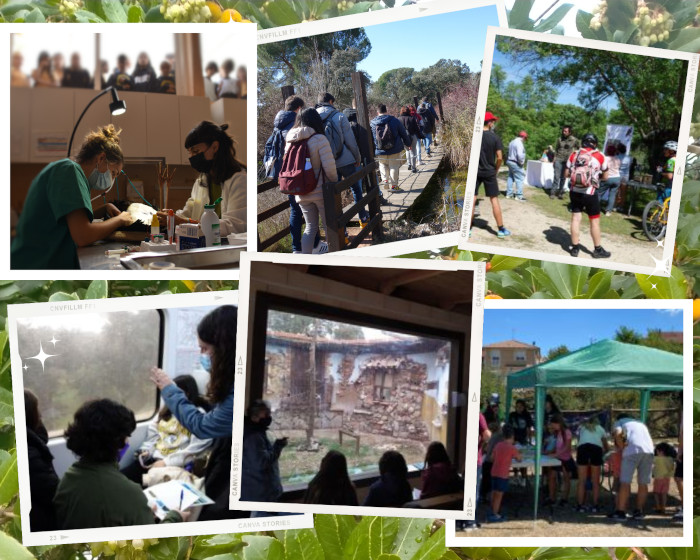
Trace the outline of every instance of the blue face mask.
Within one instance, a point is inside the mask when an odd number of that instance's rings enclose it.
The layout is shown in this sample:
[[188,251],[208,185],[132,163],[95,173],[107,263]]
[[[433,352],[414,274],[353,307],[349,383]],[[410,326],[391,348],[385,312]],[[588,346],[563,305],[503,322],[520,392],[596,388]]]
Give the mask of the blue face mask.
[[108,167],[107,172],[102,173],[98,171],[97,166],[88,178],[88,182],[91,188],[96,190],[105,191],[111,187],[113,182],[113,178],[111,172]]
[[199,357],[200,359],[200,363],[203,369],[208,372],[211,372],[212,364],[210,355],[205,353],[201,353]]

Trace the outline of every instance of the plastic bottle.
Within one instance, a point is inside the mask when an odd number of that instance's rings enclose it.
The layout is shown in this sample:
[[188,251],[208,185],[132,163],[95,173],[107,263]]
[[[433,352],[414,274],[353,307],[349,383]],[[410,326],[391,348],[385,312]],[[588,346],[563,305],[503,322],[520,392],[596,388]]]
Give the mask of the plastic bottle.
[[204,211],[201,216],[200,222],[206,241],[206,246],[208,247],[221,246],[220,231],[220,222],[215,210],[215,204],[211,204],[209,205],[204,205]]
[[175,219],[174,210],[170,209],[169,208],[167,218],[167,225],[168,241],[172,245],[175,231]]
[[159,220],[157,214],[152,215],[151,230],[151,240],[153,240],[154,236],[160,233],[160,225]]

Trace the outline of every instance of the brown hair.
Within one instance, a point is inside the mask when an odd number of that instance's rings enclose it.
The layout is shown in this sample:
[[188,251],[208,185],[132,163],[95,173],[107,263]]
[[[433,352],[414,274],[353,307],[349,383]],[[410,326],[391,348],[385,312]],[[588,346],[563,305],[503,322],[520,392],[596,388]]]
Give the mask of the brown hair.
[[402,106],[400,109],[400,116],[410,116],[410,110],[408,106]]
[[215,309],[206,315],[200,322],[197,328],[198,337],[204,342],[213,346],[212,365],[211,375],[207,388],[207,398],[213,404],[218,404],[226,400],[234,385],[236,345],[237,308],[230,305],[225,305]]
[[24,393],[26,427],[34,431],[41,425],[41,419],[38,404],[38,397],[31,391],[25,388]]
[[99,130],[90,132],[85,138],[79,152],[76,157],[76,161],[81,164],[89,161],[100,154],[105,153],[108,162],[113,163],[123,163],[124,159],[123,153],[119,145],[120,140],[119,137],[121,130],[116,130],[112,123],[100,128]]

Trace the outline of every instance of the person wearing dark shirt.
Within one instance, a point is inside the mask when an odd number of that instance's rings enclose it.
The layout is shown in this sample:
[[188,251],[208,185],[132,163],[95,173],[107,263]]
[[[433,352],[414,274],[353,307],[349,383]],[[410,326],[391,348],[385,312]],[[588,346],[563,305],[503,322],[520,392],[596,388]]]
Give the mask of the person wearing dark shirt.
[[149,56],[146,52],[141,52],[138,56],[136,66],[131,76],[133,91],[146,92],[153,91],[154,85],[156,78],[156,74],[151,64]]
[[109,78],[105,87],[113,86],[116,90],[131,91],[133,88],[132,80],[127,71],[130,64],[127,56],[123,54],[118,56],[117,63],[117,67]]
[[407,465],[403,456],[398,451],[386,451],[379,460],[380,478],[371,485],[368,493],[362,505],[372,507],[399,507],[412,500],[412,494],[411,487],[407,479]]
[[463,490],[463,482],[457,473],[451,462],[444,445],[438,441],[434,441],[429,444],[424,461],[424,468],[421,476],[422,482],[422,487],[420,497],[422,499],[443,495]]
[[[498,228],[497,236],[502,239],[512,233],[504,227],[500,203],[498,199],[499,193],[497,178],[498,172],[503,160],[503,145],[501,140],[494,131],[498,118],[489,111],[486,111],[485,116],[477,178],[475,196],[478,196],[479,188],[483,182],[486,195],[490,199],[494,217]],[[472,215],[471,222],[473,223],[475,203],[472,207]]]
[[53,501],[59,482],[59,478],[53,466],[53,457],[48,447],[48,433],[42,421],[38,406],[38,399],[30,390],[24,390],[28,453],[29,474],[31,495],[30,526],[32,531],[50,531],[58,528]]
[[516,406],[515,410],[509,414],[508,423],[513,427],[515,442],[519,444],[526,445],[533,430],[534,425],[531,414],[527,410],[525,401],[519,398],[516,402]]
[[175,80],[170,63],[166,61],[163,61],[160,66],[161,75],[156,79],[153,91],[160,93],[172,94],[176,94]]
[[304,497],[304,503],[357,506],[358,504],[355,488],[350,479],[348,474],[346,457],[338,451],[331,450],[322,459],[319,471],[310,482]]
[[64,72],[61,85],[62,87],[81,88],[91,88],[91,82],[89,74],[87,70],[81,67],[81,63],[80,54],[76,52],[71,55],[71,66],[63,70]]

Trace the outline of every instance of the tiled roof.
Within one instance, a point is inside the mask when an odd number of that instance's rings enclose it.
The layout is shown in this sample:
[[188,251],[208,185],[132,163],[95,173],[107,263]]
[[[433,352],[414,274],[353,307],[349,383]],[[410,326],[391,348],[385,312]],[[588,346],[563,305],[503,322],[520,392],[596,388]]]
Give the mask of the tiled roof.
[[496,349],[509,348],[534,349],[540,350],[538,346],[536,346],[511,339],[505,341],[484,345],[483,348],[492,348]]

